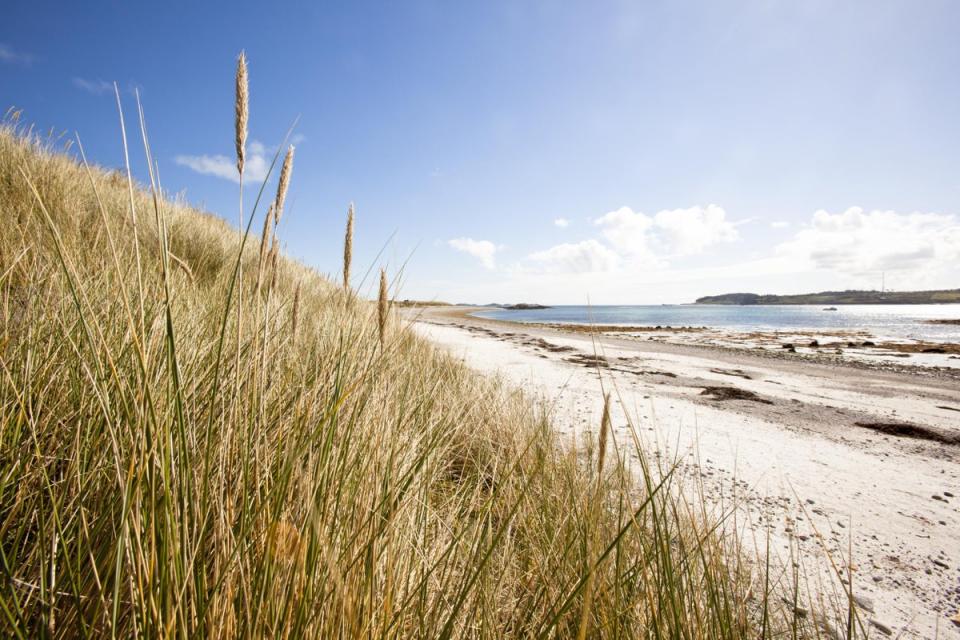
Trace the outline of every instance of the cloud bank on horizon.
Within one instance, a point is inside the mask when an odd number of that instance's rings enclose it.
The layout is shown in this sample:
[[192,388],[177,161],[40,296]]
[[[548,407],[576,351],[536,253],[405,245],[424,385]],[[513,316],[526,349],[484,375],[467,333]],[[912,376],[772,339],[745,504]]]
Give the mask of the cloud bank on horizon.
[[[819,273],[850,286],[874,287],[880,274],[889,275],[902,288],[950,288],[960,286],[960,219],[952,214],[879,210],[868,211],[855,206],[837,213],[818,210],[788,237],[759,255],[711,267],[692,267],[687,263],[708,255],[718,245],[735,245],[745,239],[739,228],[745,227],[749,235],[752,220],[732,221],[721,206],[710,205],[660,211],[651,215],[624,206],[590,220],[595,232],[589,237],[530,251],[498,267],[492,258],[499,248],[492,240],[451,239],[448,246],[477,258],[489,273],[487,279],[507,292],[517,287],[538,291],[549,297],[568,290],[572,282],[585,291],[609,292],[611,283],[625,285],[636,282],[689,283],[711,278],[745,278],[756,274],[771,275]],[[778,220],[765,225],[775,229],[790,229],[793,225]]]
[[868,213],[859,207],[851,207],[842,213],[832,214],[823,210],[816,211],[809,224],[795,234],[793,238],[777,247],[777,252],[787,258],[797,260],[798,266],[808,269],[833,271],[858,276],[890,271],[914,272],[920,280],[955,267],[960,259],[960,221],[953,215],[914,212],[906,214],[876,210]]

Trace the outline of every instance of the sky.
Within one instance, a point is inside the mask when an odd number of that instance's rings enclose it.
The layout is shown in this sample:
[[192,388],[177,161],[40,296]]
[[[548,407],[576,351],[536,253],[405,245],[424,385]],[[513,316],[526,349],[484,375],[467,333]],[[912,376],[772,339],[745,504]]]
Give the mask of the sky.
[[[11,0],[0,24],[0,110],[15,106],[38,130],[81,139],[89,158],[106,167],[120,167],[124,159],[112,83],[116,81],[129,120],[139,90],[164,188],[236,224],[239,189],[233,164],[234,69],[241,49],[249,59],[251,103],[246,216],[266,168],[292,125],[296,155],[287,209],[279,233],[287,253],[338,279],[347,206],[355,202],[354,285],[368,294],[376,283],[364,274],[385,265],[402,298],[482,303],[609,304],[681,303],[723,292],[786,293],[885,286],[897,290],[960,287],[960,3],[949,0],[503,1],[200,3],[60,2]],[[134,154],[133,171],[146,182],[142,154]]]

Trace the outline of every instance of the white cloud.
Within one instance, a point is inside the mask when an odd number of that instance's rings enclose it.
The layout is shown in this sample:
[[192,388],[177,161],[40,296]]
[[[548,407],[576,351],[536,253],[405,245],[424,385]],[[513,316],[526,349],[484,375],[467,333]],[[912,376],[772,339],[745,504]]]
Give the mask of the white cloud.
[[[663,268],[667,266],[665,257],[690,255],[699,253],[712,244],[736,240],[739,236],[734,223],[727,220],[725,211],[717,205],[684,209],[664,210],[652,216],[623,207],[607,213],[592,222],[600,228],[602,239],[590,238],[577,243],[565,243],[528,255],[524,263],[518,266],[520,272],[561,273],[599,273],[615,271],[621,268]],[[561,218],[554,223],[562,228],[569,222]]]
[[29,54],[17,51],[11,46],[0,42],[0,62],[14,64],[30,65],[33,60],[33,56]]
[[[841,213],[811,212],[804,225],[799,218],[779,234],[785,241],[748,255],[732,251],[718,254],[715,259],[673,260],[673,254],[658,253],[664,246],[678,240],[657,225],[657,215],[643,215],[626,208],[613,212],[592,228],[596,235],[574,243],[561,244],[531,254],[514,264],[501,266],[494,277],[480,272],[435,284],[437,288],[412,297],[471,301],[522,300],[553,304],[625,304],[689,302],[700,296],[732,291],[754,291],[760,293],[796,293],[853,288],[879,288],[883,270],[887,287],[900,290],[951,288],[960,283],[960,214],[868,212],[855,208]],[[648,254],[626,253],[630,243],[615,245],[602,232],[612,229],[633,229]],[[745,225],[741,233],[759,241],[770,236],[769,219],[761,224]],[[642,258],[656,260],[650,267]],[[699,246],[691,240],[686,247]],[[719,240],[730,235],[722,231]]]
[[474,240],[471,238],[456,238],[448,241],[449,246],[458,251],[466,253],[479,259],[482,265],[488,269],[495,269],[495,254],[499,251],[498,247],[491,242],[486,240]]
[[612,271],[619,265],[619,257],[616,252],[594,239],[589,239],[578,243],[566,243],[554,246],[546,250],[530,254],[526,259],[533,265],[533,270],[550,273],[591,273]]
[[653,224],[653,219],[642,212],[634,212],[630,207],[623,207],[610,212],[593,221],[594,225],[602,227],[602,234],[607,241],[619,254],[636,258],[641,258],[649,263],[653,258],[650,243],[649,231]]
[[[239,174],[237,170],[235,157],[229,157],[222,155],[179,155],[174,158],[176,164],[187,167],[200,174],[211,175],[239,183]],[[258,184],[266,178],[269,165],[267,150],[264,145],[256,141],[251,141],[247,148],[244,171],[244,183],[248,185]]]
[[683,256],[697,254],[713,244],[736,241],[739,237],[735,224],[727,219],[725,209],[712,204],[705,207],[697,206],[684,209],[662,210],[652,216],[624,207],[608,213],[595,220],[594,224],[601,227],[603,236],[620,254],[651,262],[658,262],[661,255],[668,254]]
[[791,223],[788,221],[774,221],[770,223],[770,227],[776,229],[781,229],[790,227]]
[[852,207],[841,213],[833,214],[823,210],[816,211],[809,225],[797,232],[791,240],[778,246],[776,251],[810,268],[861,276],[882,271],[910,271],[921,280],[936,272],[954,268],[960,257],[960,221],[953,215],[914,212],[906,214],[877,210],[867,213],[859,207]]
[[96,95],[100,95],[109,92],[113,92],[113,84],[109,82],[100,79],[94,80],[89,80],[79,77],[74,77],[72,80],[72,84],[76,87],[89,93]]
[[655,226],[675,254],[682,255],[693,255],[701,252],[707,247],[714,244],[737,241],[739,235],[734,224],[726,219],[726,210],[716,205],[711,204],[704,208],[698,206],[685,209],[666,210],[658,212],[655,217]]
[[568,219],[561,217],[554,219],[553,224],[557,227],[561,228],[565,228],[570,225],[570,221]]

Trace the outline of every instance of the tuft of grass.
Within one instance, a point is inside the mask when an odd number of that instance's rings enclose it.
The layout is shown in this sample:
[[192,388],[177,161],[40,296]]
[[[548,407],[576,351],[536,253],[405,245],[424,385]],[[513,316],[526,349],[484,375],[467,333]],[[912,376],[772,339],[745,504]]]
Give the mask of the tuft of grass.
[[[284,160],[277,196],[257,248],[246,242],[257,204],[238,235],[222,219],[166,197],[152,173],[149,187],[138,187],[116,172],[89,166],[9,121],[0,131],[0,475],[0,635],[20,638],[129,637],[502,637],[709,638],[778,637],[779,632],[805,626],[753,590],[758,577],[712,523],[680,498],[669,471],[649,467],[640,445],[618,449],[610,433],[608,397],[597,464],[591,451],[561,446],[544,408],[494,380],[480,377],[388,318],[386,273],[382,270],[378,302],[350,301],[351,292],[281,254],[276,230],[290,178],[292,147]],[[246,109],[246,63],[241,54],[237,74],[237,167],[242,170]],[[154,167],[142,126],[146,164]]]

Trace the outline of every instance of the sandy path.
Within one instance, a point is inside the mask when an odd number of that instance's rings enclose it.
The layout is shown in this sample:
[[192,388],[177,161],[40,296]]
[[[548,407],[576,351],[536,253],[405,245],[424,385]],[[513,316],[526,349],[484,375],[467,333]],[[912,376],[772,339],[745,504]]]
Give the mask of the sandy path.
[[[814,586],[831,578],[820,544],[836,555],[852,547],[854,589],[873,636],[960,638],[960,628],[949,621],[960,609],[960,509],[960,445],[929,440],[960,437],[960,377],[874,370],[868,368],[777,359],[735,350],[605,337],[596,342],[588,335],[479,320],[445,309],[418,311],[417,330],[481,371],[498,375],[553,405],[557,430],[571,437],[596,428],[602,403],[601,386],[620,395],[614,423],[618,447],[628,455],[630,438],[624,406],[646,441],[646,450],[664,460],[680,460],[680,474],[703,485],[709,506],[729,507],[732,496],[740,501],[739,521],[750,520],[760,549],[769,532],[772,551],[785,567],[794,548]],[[857,426],[856,422],[907,423],[923,428],[922,438],[907,438]],[[701,394],[706,386],[731,387],[756,394],[754,400],[717,400]],[[588,364],[595,352],[606,359],[606,367]],[[835,587],[811,586],[811,592],[830,592]]]

